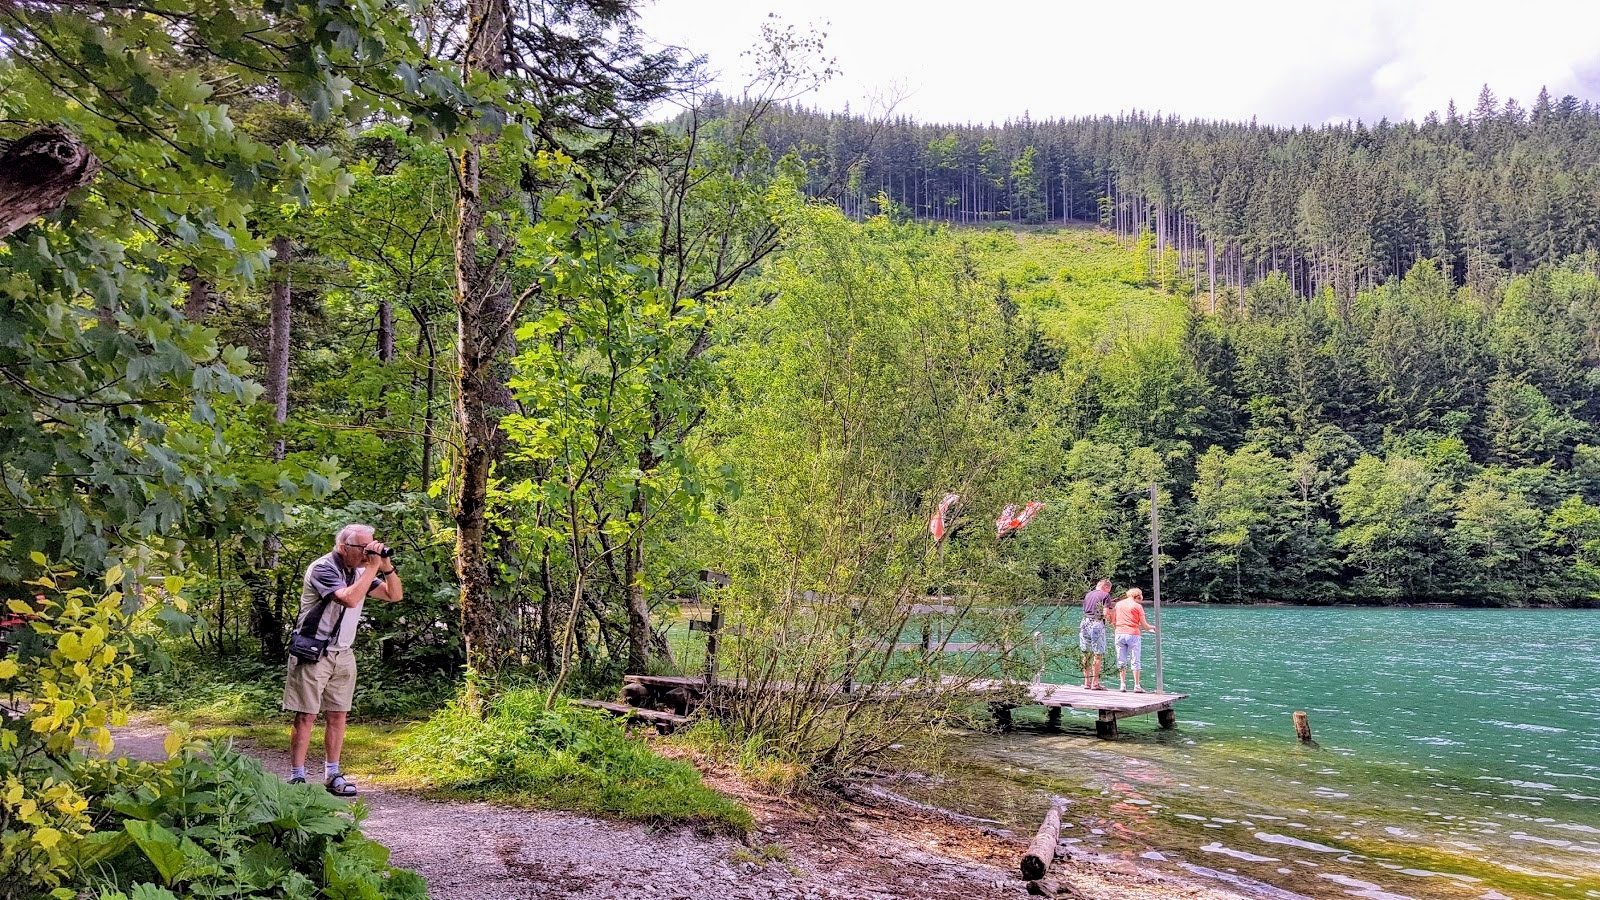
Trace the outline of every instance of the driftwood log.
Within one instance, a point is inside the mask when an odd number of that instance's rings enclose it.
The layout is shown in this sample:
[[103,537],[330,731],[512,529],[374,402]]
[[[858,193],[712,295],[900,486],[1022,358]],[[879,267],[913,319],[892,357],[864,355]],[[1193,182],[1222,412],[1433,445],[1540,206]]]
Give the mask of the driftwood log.
[[0,155],[0,238],[6,237],[38,218],[61,207],[72,191],[90,182],[100,170],[100,162],[78,138],[64,128],[49,126],[25,135],[11,143]]
[[1059,836],[1063,803],[1058,799],[1052,806],[1020,863],[1021,876],[1027,881],[1037,881],[1043,879],[1055,857]]

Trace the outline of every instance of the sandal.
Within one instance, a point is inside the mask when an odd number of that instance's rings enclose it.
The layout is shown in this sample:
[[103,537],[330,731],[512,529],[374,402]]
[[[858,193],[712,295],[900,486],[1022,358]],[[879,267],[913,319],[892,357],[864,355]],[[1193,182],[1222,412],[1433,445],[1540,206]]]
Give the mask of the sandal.
[[332,776],[326,783],[325,787],[330,794],[339,797],[354,797],[358,795],[358,791],[354,783],[345,778],[342,774]]
[[286,783],[293,785],[303,785],[307,783],[306,778],[297,776],[289,779]]

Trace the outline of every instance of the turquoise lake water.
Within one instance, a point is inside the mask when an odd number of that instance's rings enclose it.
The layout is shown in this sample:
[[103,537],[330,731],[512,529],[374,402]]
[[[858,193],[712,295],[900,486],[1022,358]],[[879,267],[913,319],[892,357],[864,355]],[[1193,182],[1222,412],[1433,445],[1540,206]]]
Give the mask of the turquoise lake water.
[[[1016,732],[964,736],[956,775],[907,792],[1029,832],[1054,793],[1072,800],[1063,839],[1084,856],[1117,856],[1270,897],[1600,897],[1600,611],[1175,607],[1163,610],[1165,687],[1191,696],[1178,705],[1178,728],[1163,732],[1151,715],[1124,720],[1118,740],[1094,738],[1092,713],[1069,714],[1060,733],[1042,727],[1042,711],[1020,717]],[[1046,633],[1061,625],[1057,646],[1075,645],[1077,611],[1051,608],[1035,616]],[[1307,710],[1318,745],[1305,749],[1295,740],[1290,713]],[[1076,662],[1063,657],[1044,674],[1047,681],[1078,683]],[[1145,637],[1146,687],[1153,686],[1153,639]]]

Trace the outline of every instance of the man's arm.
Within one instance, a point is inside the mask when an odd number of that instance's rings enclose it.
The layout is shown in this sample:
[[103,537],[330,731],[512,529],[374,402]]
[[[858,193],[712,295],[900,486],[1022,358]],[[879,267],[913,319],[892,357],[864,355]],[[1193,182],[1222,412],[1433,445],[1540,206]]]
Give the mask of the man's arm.
[[403,598],[403,586],[396,570],[391,564],[387,571],[374,572],[374,578],[378,583],[373,587],[373,581],[365,578],[360,580],[372,587],[369,595],[391,603],[398,602]]
[[386,547],[380,542],[374,541],[369,543],[367,549],[372,552],[371,558],[377,561],[371,577],[367,576],[367,568],[359,569],[353,583],[332,592],[334,601],[347,608],[354,608],[368,596],[374,596],[389,602],[397,602],[403,597],[403,589],[397,572],[389,559],[377,554]]

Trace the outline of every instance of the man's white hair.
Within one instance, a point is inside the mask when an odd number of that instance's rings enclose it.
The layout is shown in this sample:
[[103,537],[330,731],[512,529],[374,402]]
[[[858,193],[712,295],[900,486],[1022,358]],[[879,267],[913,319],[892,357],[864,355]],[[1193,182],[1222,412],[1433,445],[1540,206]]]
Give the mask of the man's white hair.
[[[346,543],[358,543],[352,539],[356,534],[364,532],[370,541],[375,534],[375,529],[370,525],[358,523],[346,524],[337,534],[335,541],[335,549]],[[358,542],[364,544],[368,542]]]

